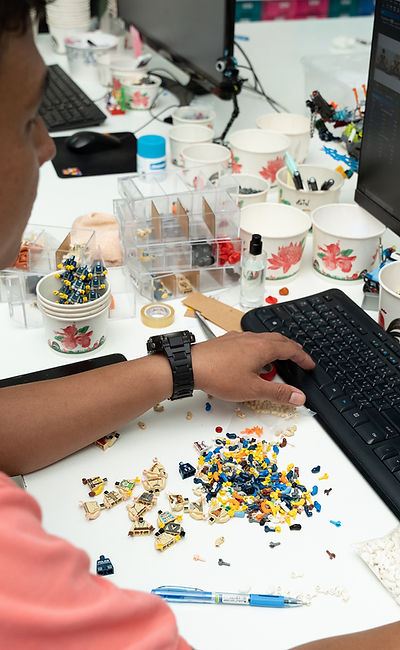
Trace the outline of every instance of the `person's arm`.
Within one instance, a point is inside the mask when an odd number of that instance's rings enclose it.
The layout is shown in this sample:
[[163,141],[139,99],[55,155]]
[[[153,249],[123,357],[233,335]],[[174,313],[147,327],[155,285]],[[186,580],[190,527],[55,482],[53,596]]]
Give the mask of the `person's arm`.
[[[133,420],[156,404],[171,396],[173,387],[171,370],[167,358],[161,353],[114,365],[63,378],[0,389],[0,470],[10,475],[31,472],[48,465],[82,448]],[[277,359],[291,359],[306,369],[313,369],[314,363],[298,344],[278,334],[229,333],[219,338],[192,346],[192,355],[195,387],[227,401],[239,401],[251,399],[268,399],[275,402],[290,403],[297,406],[304,403],[305,395],[297,389],[281,383],[264,381],[258,376],[265,364]]]
[[298,646],[291,650],[376,650],[379,648],[384,648],[384,650],[399,650],[400,646],[400,622],[357,633],[324,639]]

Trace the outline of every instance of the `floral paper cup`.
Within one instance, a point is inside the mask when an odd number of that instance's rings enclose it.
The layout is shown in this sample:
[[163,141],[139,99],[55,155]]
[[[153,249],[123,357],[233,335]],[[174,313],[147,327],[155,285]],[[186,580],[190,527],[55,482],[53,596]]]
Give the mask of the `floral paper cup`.
[[82,317],[77,316],[70,318],[61,315],[55,316],[47,312],[43,306],[39,306],[42,313],[46,339],[50,348],[59,353],[71,355],[79,355],[88,353],[96,350],[103,345],[106,340],[106,335],[109,307],[107,306],[96,314]]
[[184,162],[182,154],[183,149],[193,144],[212,142],[214,136],[214,132],[211,128],[195,124],[193,125],[184,125],[174,126],[169,130],[170,150],[171,161],[175,166],[184,167]]
[[125,93],[125,99],[129,104],[131,109],[138,110],[148,110],[153,106],[159,91],[161,84],[161,80],[159,77],[152,75],[144,76],[136,82],[128,85],[124,85]]
[[312,213],[313,227],[313,246],[312,263],[315,271],[331,280],[352,281],[360,281],[364,273],[370,271],[375,265],[379,249],[380,239],[386,228],[376,219],[356,204],[346,204],[331,204],[319,207]]
[[272,113],[259,116],[256,122],[258,128],[266,130],[270,129],[284,134],[289,137],[290,143],[289,152],[298,164],[303,163],[307,155],[310,139],[310,118],[301,115],[286,113]]
[[231,152],[232,173],[244,173],[257,174],[274,184],[277,171],[284,166],[284,155],[290,146],[290,141],[287,136],[276,131],[272,131],[257,129],[248,129],[232,133],[229,139],[229,144]]
[[380,286],[379,293],[379,324],[389,333],[400,342],[400,262],[396,261],[385,265],[380,271],[379,276],[379,282]]
[[[279,201],[285,204],[294,206],[306,212],[310,213],[321,205],[330,204],[338,201],[340,193],[344,183],[344,178],[339,172],[324,167],[312,165],[299,165],[298,168],[303,181],[304,190],[297,190],[294,186],[290,173],[286,167],[280,169],[276,176],[276,181],[279,188]],[[325,181],[332,179],[335,181],[332,187],[327,190],[320,190],[312,191],[307,188],[307,179],[315,177],[319,189]]]
[[307,214],[296,208],[282,204],[266,203],[258,203],[244,207],[241,211],[240,235],[244,243],[244,249],[248,248],[252,234],[257,233],[261,234],[263,242],[263,250],[267,256],[266,275],[266,280],[285,280],[293,276],[299,271],[304,249],[306,237],[311,224],[311,219]]
[[182,151],[182,155],[185,168],[188,172],[186,180],[196,188],[198,180],[198,171],[200,168],[203,175],[212,182],[214,178],[218,178],[220,172],[229,167],[230,153],[229,148],[213,143],[201,143],[185,147]]
[[269,181],[264,179],[259,176],[251,174],[232,174],[232,179],[234,179],[237,184],[237,191],[228,190],[240,209],[252,203],[259,203],[267,200],[267,195],[271,185]]
[[212,128],[213,126],[216,115],[215,111],[207,107],[201,106],[180,106],[172,114],[173,125],[200,125]]

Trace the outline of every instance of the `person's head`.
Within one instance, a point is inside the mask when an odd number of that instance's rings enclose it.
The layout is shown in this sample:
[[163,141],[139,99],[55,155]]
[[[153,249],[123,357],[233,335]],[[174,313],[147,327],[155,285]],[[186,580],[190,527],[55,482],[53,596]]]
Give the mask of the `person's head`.
[[46,0],[0,0],[0,86],[2,93],[0,114],[0,269],[13,263],[18,255],[22,233],[29,218],[37,190],[39,167],[53,156],[55,152],[54,145],[38,113],[46,81],[46,67],[34,44],[31,26],[31,11],[42,12]]

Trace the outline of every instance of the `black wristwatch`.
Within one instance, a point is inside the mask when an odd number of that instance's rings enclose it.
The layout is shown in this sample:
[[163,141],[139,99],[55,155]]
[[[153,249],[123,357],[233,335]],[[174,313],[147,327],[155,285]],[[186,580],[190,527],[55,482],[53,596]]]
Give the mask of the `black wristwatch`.
[[173,378],[173,393],[170,399],[174,400],[192,396],[194,388],[194,383],[191,353],[191,344],[195,342],[195,337],[191,332],[184,330],[150,337],[147,342],[147,349],[148,353],[162,352],[165,353],[171,366]]

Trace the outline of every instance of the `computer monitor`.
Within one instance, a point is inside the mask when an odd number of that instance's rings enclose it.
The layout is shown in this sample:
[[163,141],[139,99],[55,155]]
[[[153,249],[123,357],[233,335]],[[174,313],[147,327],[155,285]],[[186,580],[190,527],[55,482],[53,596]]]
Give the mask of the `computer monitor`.
[[400,0],[377,0],[376,4],[366,104],[363,131],[358,180],[355,197],[356,202],[375,216],[397,234],[400,235],[400,176],[399,172],[400,152]]
[[235,0],[118,0],[118,14],[129,25],[134,25],[148,44],[161,55],[167,58],[190,75],[191,79],[190,88],[193,92],[212,92],[223,98],[229,98],[231,94],[227,76],[222,69],[224,61],[233,56],[235,9]]

